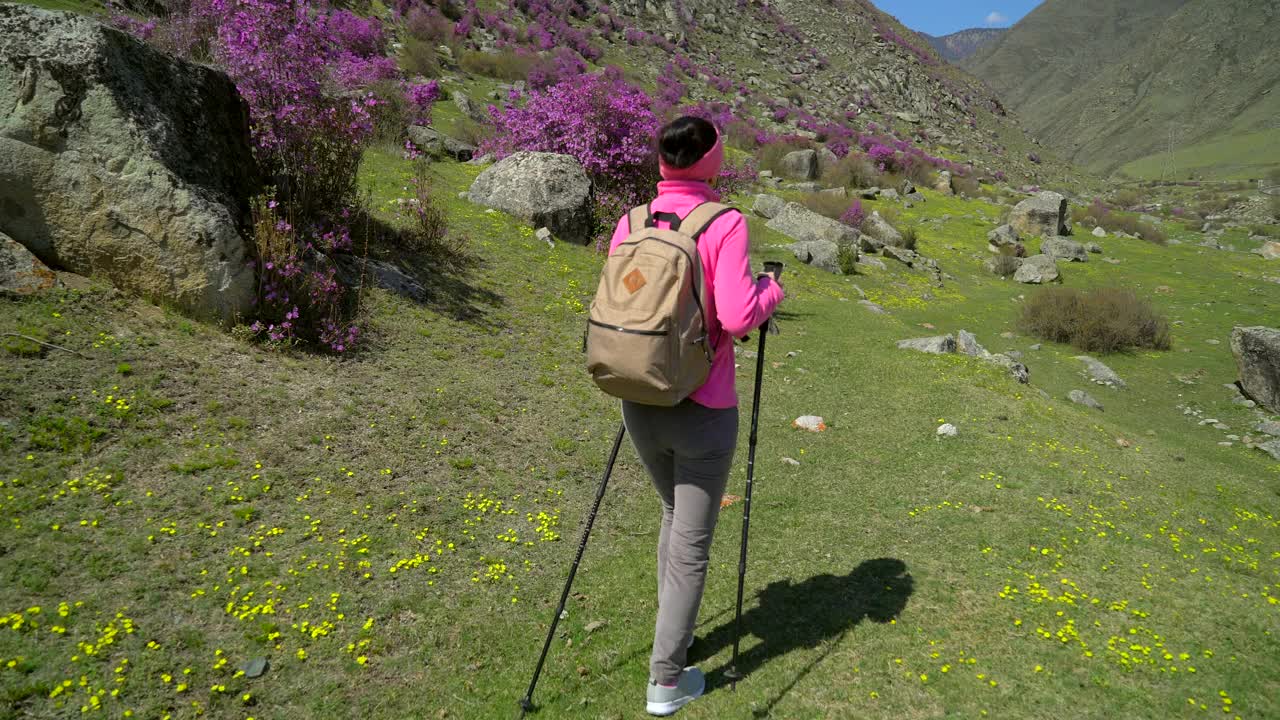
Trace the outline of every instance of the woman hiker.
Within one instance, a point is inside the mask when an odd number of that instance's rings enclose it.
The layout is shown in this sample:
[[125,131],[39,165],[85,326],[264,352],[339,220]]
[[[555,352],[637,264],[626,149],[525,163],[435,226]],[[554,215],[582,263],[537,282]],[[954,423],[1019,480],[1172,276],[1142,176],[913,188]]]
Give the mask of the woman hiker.
[[[657,552],[658,606],[646,707],[651,715],[668,716],[704,693],[704,673],[685,664],[705,584],[711,543],[736,446],[738,418],[733,340],[763,325],[783,298],[784,292],[773,273],[752,274],[747,223],[741,213],[734,211],[715,218],[697,241],[705,280],[702,296],[714,357],[706,382],[679,405],[669,407],[623,402],[623,419],[640,458],[651,477],[662,504],[662,519]],[[673,214],[684,219],[698,204],[720,200],[710,183],[719,175],[725,153],[717,129],[704,119],[683,116],[662,128],[657,139],[661,179],[650,207],[652,214]],[[620,219],[610,245],[611,254],[629,235],[628,217]],[[659,219],[658,228],[670,227]]]

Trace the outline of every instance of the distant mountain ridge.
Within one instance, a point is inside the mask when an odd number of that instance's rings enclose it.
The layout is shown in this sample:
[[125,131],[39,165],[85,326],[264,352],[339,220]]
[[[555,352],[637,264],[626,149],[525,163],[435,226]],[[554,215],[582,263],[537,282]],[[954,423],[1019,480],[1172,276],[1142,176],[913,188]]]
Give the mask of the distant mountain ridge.
[[1196,148],[1226,148],[1233,157],[1229,168],[1200,152],[1201,170],[1239,177],[1254,176],[1277,163],[1274,148],[1280,135],[1280,61],[1280,4],[1273,0],[1046,0],[1002,37],[961,64],[987,83],[1024,122],[1030,133],[1065,158],[1097,172],[1110,173],[1140,158],[1147,169],[1160,165],[1151,158]]
[[918,34],[929,42],[943,59],[952,63],[958,63],[971,56],[980,50],[998,41],[1008,30],[1003,28],[969,28],[942,36],[934,36],[922,32]]

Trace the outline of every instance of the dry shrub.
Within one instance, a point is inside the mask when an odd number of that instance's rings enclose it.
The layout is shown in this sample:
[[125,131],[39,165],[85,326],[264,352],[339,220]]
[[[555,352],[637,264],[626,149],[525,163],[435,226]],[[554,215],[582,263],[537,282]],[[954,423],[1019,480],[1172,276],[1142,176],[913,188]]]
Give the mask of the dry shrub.
[[852,199],[828,193],[809,193],[800,202],[809,209],[819,214],[832,219],[838,220],[851,205]]
[[788,139],[772,142],[761,146],[757,151],[758,166],[763,170],[769,170],[779,175],[782,168],[782,160],[788,153],[799,150],[812,149],[813,143],[809,141],[800,139]]
[[1007,278],[1013,276],[1021,266],[1021,262],[1011,247],[1004,247],[999,254],[991,259],[989,266],[994,274],[1003,278]]
[[468,118],[464,118],[455,124],[450,134],[456,139],[474,146],[478,147],[492,136],[495,128],[490,124],[484,124]]
[[530,63],[529,57],[520,55],[511,50],[503,50],[496,53],[489,53],[468,50],[463,52],[459,61],[460,68],[469,73],[512,82],[527,79]]
[[754,152],[760,145],[758,131],[747,122],[740,120],[732,120],[724,130],[727,145],[749,152]]
[[952,175],[952,187],[956,194],[971,198],[975,198],[981,196],[981,185],[975,178],[964,176]]
[[823,174],[822,180],[826,185],[839,187],[839,186],[855,188],[870,187],[877,184],[880,180],[879,174],[865,155],[850,153],[833,165],[829,166]]
[[431,191],[429,180],[428,162],[421,160],[415,163],[409,186],[411,197],[399,200],[398,213],[403,221],[403,229],[398,235],[398,244],[412,252],[426,257],[436,262],[448,264],[463,256],[467,250],[468,240],[464,234],[450,232],[447,222],[447,215],[437,202]]
[[1115,205],[1122,208],[1131,208],[1139,206],[1143,203],[1143,195],[1136,190],[1132,189],[1125,189],[1117,192],[1113,195],[1112,202]]
[[420,75],[426,78],[438,78],[442,73],[440,60],[435,44],[410,36],[403,37],[400,59],[400,63],[409,76]]
[[916,226],[912,225],[900,229],[903,238],[899,246],[909,250],[916,250],[918,243],[918,232]]
[[932,188],[936,180],[936,172],[934,167],[922,159],[914,156],[909,156],[904,161],[902,173],[915,184],[922,187]]
[[1046,288],[1033,295],[1024,307],[1020,325],[1022,330],[1045,340],[1069,344],[1086,352],[1110,353],[1135,348],[1166,350],[1171,347],[1170,324],[1150,304],[1128,289],[1108,288],[1086,291],[1067,288]]

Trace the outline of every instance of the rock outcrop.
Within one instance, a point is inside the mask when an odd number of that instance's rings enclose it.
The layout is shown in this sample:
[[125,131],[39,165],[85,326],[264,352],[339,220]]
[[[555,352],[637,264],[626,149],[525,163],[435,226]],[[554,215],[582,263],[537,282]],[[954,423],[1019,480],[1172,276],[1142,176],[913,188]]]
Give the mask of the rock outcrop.
[[122,289],[201,317],[229,321],[250,309],[256,292],[251,247],[247,239],[249,200],[261,185],[251,151],[247,110],[232,81],[224,73],[165,55],[130,36],[84,16],[0,3],[0,228],[50,267],[103,278]]
[[811,149],[792,151],[785,155],[781,162],[781,170],[784,176],[791,179],[803,181],[810,181],[817,178],[819,170],[819,162],[817,152]]
[[476,153],[476,147],[446,135],[431,127],[414,125],[408,128],[407,135],[418,149],[436,156],[447,156],[463,162],[470,161]]
[[767,226],[772,229],[798,241],[804,242],[820,240],[840,245],[857,246],[858,232],[845,224],[817,213],[795,202],[786,204],[780,212],[771,219]]
[[1239,369],[1241,386],[1245,394],[1272,413],[1280,413],[1280,329],[1257,327],[1235,327],[1232,333],[1231,347]]
[[537,152],[519,152],[507,157],[483,171],[471,185],[468,196],[471,202],[502,211],[527,221],[534,227],[547,227],[561,240],[585,244],[591,240],[593,228],[592,184],[581,164],[572,156]]
[[24,247],[4,234],[0,232],[0,295],[26,296],[35,294],[55,287],[57,283],[56,275]]

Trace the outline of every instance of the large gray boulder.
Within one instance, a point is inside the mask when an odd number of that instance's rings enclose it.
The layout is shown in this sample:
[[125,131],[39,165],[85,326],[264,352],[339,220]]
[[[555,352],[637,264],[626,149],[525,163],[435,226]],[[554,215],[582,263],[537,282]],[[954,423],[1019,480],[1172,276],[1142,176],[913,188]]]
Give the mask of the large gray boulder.
[[1088,253],[1085,247],[1079,243],[1068,238],[1059,236],[1044,237],[1041,244],[1041,254],[1048,256],[1057,260],[1062,260],[1070,262],[1088,262]]
[[1260,405],[1274,413],[1280,413],[1280,329],[1257,326],[1253,327],[1234,327],[1230,344],[1239,369],[1242,390]]
[[228,321],[250,310],[257,290],[248,236],[249,201],[261,185],[250,145],[247,109],[231,80],[222,72],[167,56],[127,34],[83,16],[0,3],[0,228],[50,267],[107,279],[121,289],[170,305],[197,316]]
[[824,240],[812,240],[792,244],[790,248],[797,259],[801,262],[832,273],[840,273],[839,254],[840,247],[835,243]]
[[1071,402],[1100,411],[1104,410],[1103,405],[1085,391],[1079,390],[1073,390],[1068,393],[1068,398]]
[[870,215],[865,217],[861,225],[861,231],[882,245],[900,246],[904,240],[902,234],[880,215],[878,211],[873,211]]
[[841,245],[857,246],[858,234],[856,230],[842,223],[819,214],[798,203],[787,203],[781,211],[767,223],[767,227],[802,242],[821,240]]
[[782,213],[788,203],[785,200],[777,196],[765,194],[757,194],[753,203],[752,210],[756,215],[768,219],[772,219]]
[[52,288],[57,285],[56,275],[24,247],[4,234],[0,232],[0,295],[25,296],[32,295]]
[[423,126],[413,125],[408,128],[407,135],[418,149],[436,156],[447,156],[463,162],[469,161],[473,158],[477,147],[448,136],[429,126]]
[[1026,284],[1045,284],[1060,280],[1060,274],[1055,259],[1045,255],[1036,255],[1024,259],[1014,275],[1014,281]]
[[817,152],[811,149],[792,151],[785,155],[781,162],[781,171],[784,176],[791,179],[803,181],[811,181],[817,178],[819,171],[819,164]]
[[1011,210],[1008,223],[1021,237],[1071,235],[1070,225],[1067,219],[1067,199],[1057,192],[1044,191],[1022,201]]
[[506,212],[528,222],[534,227],[547,227],[561,240],[585,244],[591,240],[593,228],[592,197],[592,184],[581,164],[572,156],[538,152],[519,152],[505,158],[482,172],[470,187],[468,198],[471,202]]

